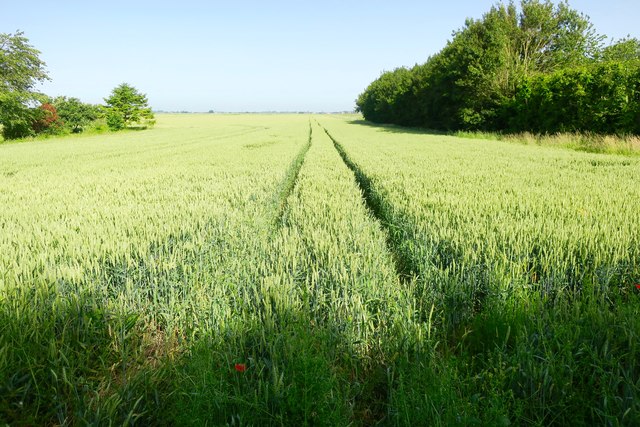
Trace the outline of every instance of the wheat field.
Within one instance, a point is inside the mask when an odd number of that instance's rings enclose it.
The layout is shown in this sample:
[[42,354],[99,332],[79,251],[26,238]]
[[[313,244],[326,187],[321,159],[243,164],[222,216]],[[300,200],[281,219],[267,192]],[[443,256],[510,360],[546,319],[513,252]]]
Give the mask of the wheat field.
[[152,130],[44,140],[0,146],[0,421],[10,425],[148,424],[173,425],[632,425],[640,423],[640,346],[640,190],[640,157],[579,152],[562,148],[455,137],[367,124],[354,115],[162,114]]

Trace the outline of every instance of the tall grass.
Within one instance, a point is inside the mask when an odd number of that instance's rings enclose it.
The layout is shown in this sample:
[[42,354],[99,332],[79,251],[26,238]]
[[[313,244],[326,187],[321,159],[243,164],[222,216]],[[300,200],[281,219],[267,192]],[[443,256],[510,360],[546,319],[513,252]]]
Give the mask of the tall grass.
[[489,139],[532,145],[549,146],[572,149],[578,151],[597,153],[632,155],[636,155],[640,154],[640,137],[636,135],[605,135],[594,133],[577,133],[535,134],[527,132],[519,133],[505,133],[458,131],[452,135],[463,138],[476,139]]

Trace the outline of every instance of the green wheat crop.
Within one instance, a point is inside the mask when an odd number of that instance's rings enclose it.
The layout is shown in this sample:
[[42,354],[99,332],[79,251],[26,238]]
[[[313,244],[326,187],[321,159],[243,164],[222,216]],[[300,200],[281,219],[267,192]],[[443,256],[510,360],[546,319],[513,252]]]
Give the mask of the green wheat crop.
[[581,153],[562,149],[458,138],[363,124],[354,116],[254,115],[201,115],[160,115],[153,130],[46,140],[0,146],[0,422],[9,424],[278,425],[549,425],[584,424],[633,425],[639,422],[640,299],[635,284],[640,282],[640,159],[630,156]]

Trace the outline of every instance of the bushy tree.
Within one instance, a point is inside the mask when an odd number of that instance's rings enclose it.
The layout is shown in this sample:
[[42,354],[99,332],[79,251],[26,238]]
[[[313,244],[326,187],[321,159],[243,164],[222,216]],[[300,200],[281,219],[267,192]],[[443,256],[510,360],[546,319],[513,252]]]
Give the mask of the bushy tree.
[[[521,110],[526,106],[517,103],[532,101],[524,95],[528,87],[538,83],[538,76],[554,75],[560,79],[553,86],[554,90],[564,91],[556,97],[567,102],[552,104],[546,103],[546,108],[559,108],[574,113],[579,110],[574,105],[577,99],[567,92],[571,87],[579,92],[584,76],[588,75],[603,81],[586,86],[588,90],[617,95],[603,95],[604,102],[596,96],[587,97],[598,105],[609,100],[627,99],[638,102],[624,79],[615,79],[616,72],[603,71],[580,73],[602,61],[626,62],[637,61],[640,56],[640,42],[634,39],[625,39],[607,48],[602,48],[603,37],[596,34],[588,18],[570,7],[566,1],[556,5],[549,0],[521,0],[518,7],[514,2],[495,5],[479,20],[469,19],[440,52],[428,59],[425,64],[384,74],[366,88],[355,103],[366,119],[374,122],[417,125],[429,128],[451,130],[504,130],[513,127],[522,130],[523,123],[544,132],[546,124],[530,122],[534,116],[539,118],[542,110],[530,111],[523,115]],[[589,123],[586,115],[569,126],[554,124],[553,128],[588,130]],[[628,112],[625,120],[606,119],[607,123],[632,123]],[[602,119],[596,127],[600,129],[621,129],[618,125],[612,127],[602,126]],[[560,75],[573,82],[562,87]],[[575,69],[577,73],[564,73],[568,69]],[[630,107],[623,107],[627,111],[636,111]],[[610,113],[607,117],[613,117],[619,113]],[[608,111],[613,111],[611,105],[607,105]],[[556,111],[556,117],[564,116]]]
[[34,110],[32,128],[36,134],[46,133],[53,134],[58,133],[62,129],[63,123],[58,114],[56,107],[49,103],[44,103]]
[[586,66],[567,68],[550,73],[537,75],[526,79],[519,87],[510,112],[510,129],[517,131],[532,131],[546,133],[573,131],[589,131],[601,133],[640,133],[640,64],[631,65],[625,62],[607,61]]
[[521,0],[519,11],[514,3],[496,5],[479,20],[467,20],[464,27],[455,33],[453,39],[438,56],[433,75],[438,77],[437,83],[447,85],[439,91],[451,94],[446,98],[442,98],[441,102],[446,102],[451,122],[448,128],[461,129],[493,129],[505,127],[504,108],[514,96],[517,87],[524,78],[539,73],[552,72],[566,67],[586,64],[596,56],[602,40],[594,31],[587,17],[570,8],[566,2],[555,6],[551,1]]
[[16,95],[11,93],[0,93],[0,124],[2,124],[2,136],[6,139],[16,139],[31,136],[35,133],[32,127],[32,124],[35,118],[35,110],[31,108],[24,102],[22,97]]
[[[413,125],[412,121],[410,117],[401,115],[410,109],[401,107],[406,103],[405,99],[411,96],[412,78],[411,71],[406,68],[398,68],[393,71],[384,73],[375,81],[371,85],[367,91],[360,95],[356,102],[358,111],[366,112],[366,115],[373,121],[395,123],[406,125]],[[406,106],[411,107],[408,103]]]
[[82,132],[85,127],[98,118],[99,114],[99,107],[81,102],[78,98],[61,96],[54,99],[52,104],[56,107],[57,112],[65,127],[70,131],[74,133]]
[[106,118],[107,126],[112,130],[116,131],[124,129],[126,125],[123,116],[119,111],[115,110],[107,110],[106,114]]
[[615,42],[603,49],[601,56],[602,61],[621,61],[623,62],[640,61],[640,40],[628,37]]
[[39,58],[40,52],[30,45],[28,40],[22,32],[18,31],[14,33],[0,33],[0,122],[3,126],[3,136],[8,139],[28,136],[33,132],[32,125],[36,111],[29,107],[37,102],[41,98],[41,94],[37,93],[34,88],[38,83],[48,79],[44,62]]
[[136,124],[147,126],[154,124],[154,116],[148,105],[148,101],[146,95],[141,93],[134,87],[126,83],[122,83],[114,89],[109,97],[105,98],[107,123],[110,128],[114,130],[118,130]]

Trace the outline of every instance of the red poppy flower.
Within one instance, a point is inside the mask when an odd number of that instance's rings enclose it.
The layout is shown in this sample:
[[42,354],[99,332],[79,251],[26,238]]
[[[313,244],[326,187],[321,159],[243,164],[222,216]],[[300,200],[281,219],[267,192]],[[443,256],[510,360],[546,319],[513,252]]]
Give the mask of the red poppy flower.
[[640,284],[637,284],[635,285],[638,290],[640,290]]
[[235,365],[235,369],[236,371],[241,373],[246,371],[246,365],[243,363],[236,363]]

